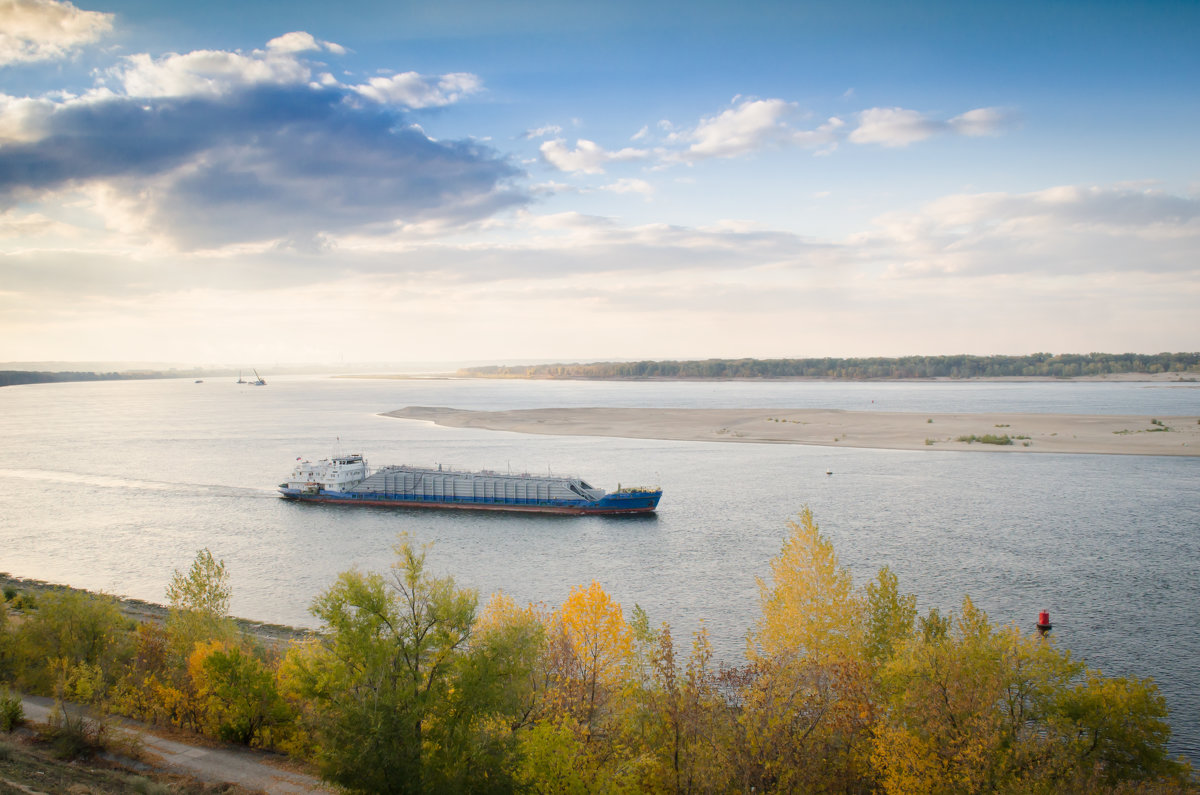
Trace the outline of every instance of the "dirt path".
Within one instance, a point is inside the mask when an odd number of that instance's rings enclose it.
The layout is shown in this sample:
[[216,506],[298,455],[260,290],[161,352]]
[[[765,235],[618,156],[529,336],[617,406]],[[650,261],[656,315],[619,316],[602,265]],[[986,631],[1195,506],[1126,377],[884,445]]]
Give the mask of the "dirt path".
[[[337,792],[312,776],[287,770],[270,763],[271,756],[254,750],[223,747],[215,748],[195,746],[157,736],[138,723],[124,719],[113,718],[110,726],[113,731],[125,732],[139,739],[143,748],[143,762],[160,771],[188,775],[210,784],[233,783],[249,789],[273,793],[332,793]],[[53,707],[52,699],[32,696],[21,696],[26,719],[46,723]]]

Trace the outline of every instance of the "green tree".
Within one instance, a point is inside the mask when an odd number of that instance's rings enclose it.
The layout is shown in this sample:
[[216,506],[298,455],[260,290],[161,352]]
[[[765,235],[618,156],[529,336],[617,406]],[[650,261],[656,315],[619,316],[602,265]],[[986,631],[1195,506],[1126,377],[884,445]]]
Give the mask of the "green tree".
[[0,683],[7,683],[15,673],[14,646],[15,646],[9,619],[9,608],[6,600],[0,599]]
[[376,573],[344,572],[330,589],[317,598],[311,609],[324,625],[319,647],[313,654],[294,656],[291,677],[315,704],[321,768],[326,779],[357,792],[416,792],[502,791],[511,788],[514,766],[503,738],[512,716],[505,714],[507,694],[498,682],[513,674],[517,655],[497,640],[469,648],[478,597],[473,591],[456,589],[452,577],[436,578],[425,570],[426,551],[402,537],[390,579]]
[[122,615],[115,599],[105,595],[95,595],[73,590],[57,590],[42,594],[38,610],[26,616],[15,637],[18,661],[23,685],[36,692],[47,693],[79,666],[89,666],[88,679],[97,681],[97,695],[114,681],[132,650],[131,623]]
[[866,623],[863,641],[866,659],[874,666],[879,666],[891,658],[896,648],[913,635],[917,614],[915,594],[900,594],[897,576],[886,566],[878,572],[876,580],[866,585]]
[[189,669],[192,676],[199,680],[196,684],[201,698],[207,701],[206,710],[211,729],[220,739],[250,746],[272,727],[285,723],[290,717],[290,710],[278,691],[274,673],[263,660],[250,651],[237,646],[227,647],[222,644],[214,644],[209,647],[199,646]]
[[166,592],[169,605],[167,632],[176,670],[182,671],[197,642],[216,640],[230,642],[237,636],[236,628],[229,615],[229,604],[232,590],[224,561],[217,560],[206,547],[198,551],[192,564],[186,573],[175,570]]

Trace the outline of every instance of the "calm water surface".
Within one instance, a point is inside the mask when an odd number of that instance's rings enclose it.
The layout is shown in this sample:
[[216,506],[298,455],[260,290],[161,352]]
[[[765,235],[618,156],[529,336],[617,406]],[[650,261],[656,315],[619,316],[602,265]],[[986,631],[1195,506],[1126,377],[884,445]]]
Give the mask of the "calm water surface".
[[[1057,641],[1109,674],[1154,677],[1171,706],[1175,750],[1200,762],[1200,458],[863,450],[781,445],[700,443],[531,435],[440,427],[378,416],[411,404],[474,409],[605,406],[834,408],[883,411],[1108,413],[1164,417],[1200,414],[1200,390],[1193,385],[1042,383],[613,383],[273,378],[267,388],[234,385],[231,379],[40,385],[0,388],[0,571],[161,602],[173,569],[188,567],[197,549],[208,546],[232,570],[234,613],[248,618],[312,626],[308,605],[343,569],[386,569],[398,531],[435,543],[429,562],[484,595],[501,589],[519,600],[559,604],[574,586],[597,579],[625,606],[639,605],[685,634],[704,621],[723,660],[737,662],[757,612],[757,582],[782,544],[788,518],[807,504],[860,584],[888,564],[922,606],[956,610],[967,592],[995,621],[1031,627],[1040,608],[1050,610]],[[298,456],[321,458],[337,449],[364,453],[374,464],[405,463],[579,474],[598,486],[661,485],[666,495],[652,517],[556,517],[303,505],[282,501],[274,490]]]

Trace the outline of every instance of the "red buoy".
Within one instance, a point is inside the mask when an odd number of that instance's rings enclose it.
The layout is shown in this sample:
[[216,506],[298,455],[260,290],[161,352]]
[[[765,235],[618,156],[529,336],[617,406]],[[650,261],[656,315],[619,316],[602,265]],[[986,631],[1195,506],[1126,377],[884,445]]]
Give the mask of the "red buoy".
[[1049,612],[1044,610],[1039,612],[1036,628],[1041,635],[1044,635],[1052,629],[1052,625],[1050,622]]

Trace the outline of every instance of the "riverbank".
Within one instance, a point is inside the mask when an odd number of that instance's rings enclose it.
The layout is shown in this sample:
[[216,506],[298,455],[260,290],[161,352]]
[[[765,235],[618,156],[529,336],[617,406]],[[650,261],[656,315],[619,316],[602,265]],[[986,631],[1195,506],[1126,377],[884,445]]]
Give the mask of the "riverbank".
[[[303,640],[313,635],[309,630],[283,625],[238,618],[232,618],[239,631],[269,645],[284,645],[292,641]],[[14,589],[17,593],[31,594],[35,603],[42,594],[55,591],[72,591],[80,593],[93,594],[86,590],[39,580],[17,577],[0,571],[0,590]],[[169,610],[166,606],[137,599],[115,596],[120,610],[129,619],[138,622],[162,623],[166,620]]]
[[1007,414],[945,414],[847,411],[822,409],[674,409],[652,408],[558,408],[500,411],[469,411],[443,407],[410,407],[383,413],[388,417],[426,421],[444,426],[551,435],[577,435],[688,441],[795,444],[878,449],[1047,453],[1200,456],[1200,417],[1156,417],[1121,415]]
[[916,378],[900,377],[879,377],[875,378],[814,376],[742,377],[731,376],[711,377],[687,376],[596,376],[570,375],[465,373],[460,371],[441,373],[343,373],[330,376],[335,379],[386,380],[497,380],[619,382],[737,382],[894,383],[1132,383],[1190,385],[1200,388],[1200,372],[1139,373],[1118,373],[1078,376],[978,376],[964,377],[936,376]]

